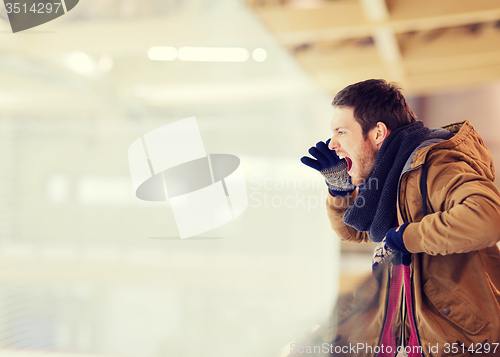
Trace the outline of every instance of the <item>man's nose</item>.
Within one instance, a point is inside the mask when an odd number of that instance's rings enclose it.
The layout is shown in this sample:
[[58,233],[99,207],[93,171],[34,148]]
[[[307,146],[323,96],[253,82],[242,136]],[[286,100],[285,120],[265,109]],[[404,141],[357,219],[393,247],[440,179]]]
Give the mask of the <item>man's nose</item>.
[[328,147],[330,150],[334,150],[338,149],[340,145],[338,143],[338,141],[337,141],[332,138],[331,137]]

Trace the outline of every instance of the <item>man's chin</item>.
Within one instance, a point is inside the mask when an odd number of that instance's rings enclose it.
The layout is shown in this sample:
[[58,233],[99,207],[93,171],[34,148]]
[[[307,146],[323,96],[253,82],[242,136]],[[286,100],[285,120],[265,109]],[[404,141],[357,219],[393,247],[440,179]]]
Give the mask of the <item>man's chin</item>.
[[360,186],[364,183],[364,180],[357,178],[353,178],[351,175],[351,183],[354,185],[359,187]]
[[363,178],[353,177],[351,175],[351,183],[356,186],[359,187],[363,185],[367,182],[367,180]]

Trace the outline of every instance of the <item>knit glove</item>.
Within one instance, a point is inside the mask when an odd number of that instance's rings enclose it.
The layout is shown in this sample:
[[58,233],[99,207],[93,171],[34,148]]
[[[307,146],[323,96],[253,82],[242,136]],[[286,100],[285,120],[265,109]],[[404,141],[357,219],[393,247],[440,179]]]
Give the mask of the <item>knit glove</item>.
[[348,166],[345,159],[340,159],[334,151],[329,149],[328,146],[330,139],[325,142],[319,142],[314,146],[309,149],[309,152],[315,159],[305,156],[300,159],[302,163],[320,172],[324,176],[330,192],[333,196],[345,196],[353,192],[356,187],[351,183],[351,179],[347,172]]
[[409,223],[405,223],[398,227],[391,228],[386,234],[385,239],[388,247],[394,250],[401,252],[401,263],[406,266],[409,266],[411,262],[411,254],[406,248],[404,244],[403,237],[404,230],[405,230]]
[[406,266],[409,266],[411,262],[411,254],[404,245],[403,238],[403,233],[406,227],[410,223],[405,223],[398,227],[391,228],[386,234],[383,240],[375,248],[372,260],[372,270],[375,271],[380,266],[394,258],[393,264],[397,265],[402,264]]
[[372,259],[372,270],[373,272],[378,269],[382,265],[383,265],[389,261],[394,258],[398,251],[393,249],[388,246],[386,240],[386,236],[377,246],[374,251]]

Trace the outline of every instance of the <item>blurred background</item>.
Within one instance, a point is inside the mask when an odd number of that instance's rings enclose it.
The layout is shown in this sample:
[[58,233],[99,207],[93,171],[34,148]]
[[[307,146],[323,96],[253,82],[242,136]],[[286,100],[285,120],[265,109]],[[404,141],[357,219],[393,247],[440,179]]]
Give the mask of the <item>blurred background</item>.
[[[0,8],[0,356],[121,356],[162,357],[287,356],[292,341],[299,341],[329,316],[339,292],[350,290],[370,268],[372,245],[341,244],[330,228],[325,212],[326,187],[320,175],[299,162],[310,146],[330,136],[331,101],[337,91],[352,83],[374,77],[400,83],[414,112],[429,128],[469,119],[482,136],[498,167],[500,158],[500,3],[496,0],[240,0],[83,0],[64,16],[40,26],[13,34],[3,2]],[[128,164],[128,147],[139,137],[159,127],[195,115],[206,151],[239,156],[247,185],[249,206],[241,216],[210,232],[181,240],[168,202],[144,202],[135,197]],[[213,48],[232,48],[219,56]]]

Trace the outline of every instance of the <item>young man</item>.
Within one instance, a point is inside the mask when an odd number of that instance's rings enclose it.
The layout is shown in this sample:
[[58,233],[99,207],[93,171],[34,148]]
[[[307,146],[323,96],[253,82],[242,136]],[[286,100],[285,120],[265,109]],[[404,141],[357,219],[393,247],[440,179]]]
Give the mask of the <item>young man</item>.
[[480,137],[468,121],[433,130],[424,127],[411,110],[397,87],[382,80],[373,79],[351,85],[339,92],[333,100],[334,114],[331,123],[332,137],[326,143],[320,142],[308,151],[315,158],[303,157],[300,161],[324,174],[330,193],[327,202],[327,211],[332,227],[340,239],[357,243],[373,241],[380,243],[374,254],[372,281],[358,292],[339,298],[336,318],[337,330],[332,342],[336,346],[351,346],[357,343],[365,344],[357,349],[338,349],[335,355],[370,356],[393,356],[405,346],[408,356],[468,356],[472,350],[484,356],[500,355],[500,253],[496,244],[500,239],[500,193],[494,184],[494,170],[491,156]]

